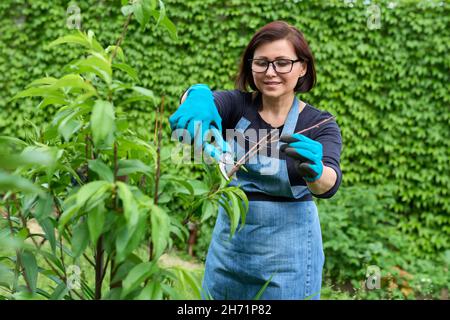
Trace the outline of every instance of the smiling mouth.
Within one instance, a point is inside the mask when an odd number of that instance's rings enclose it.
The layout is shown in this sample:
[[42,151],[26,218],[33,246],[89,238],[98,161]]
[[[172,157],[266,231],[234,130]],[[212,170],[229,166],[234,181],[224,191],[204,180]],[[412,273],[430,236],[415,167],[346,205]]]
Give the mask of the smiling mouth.
[[281,84],[281,82],[264,82],[265,85],[276,85]]

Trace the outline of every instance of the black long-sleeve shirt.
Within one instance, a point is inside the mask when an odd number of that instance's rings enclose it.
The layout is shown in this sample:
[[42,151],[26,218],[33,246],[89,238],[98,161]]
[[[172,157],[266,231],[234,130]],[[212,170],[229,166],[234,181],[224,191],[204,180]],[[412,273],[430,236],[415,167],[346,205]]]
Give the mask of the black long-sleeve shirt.
[[[224,137],[226,129],[234,129],[241,117],[244,116],[251,122],[249,128],[256,129],[256,133],[260,129],[272,130],[277,129],[281,132],[283,126],[276,128],[273,127],[262,119],[258,112],[261,102],[260,98],[252,99],[252,93],[235,90],[213,91],[214,101],[222,120],[222,125]],[[323,147],[323,157],[322,161],[324,165],[330,167],[336,171],[337,177],[336,181],[333,187],[325,193],[318,195],[312,194],[318,198],[330,198],[336,193],[341,183],[342,177],[342,173],[340,167],[340,156],[342,148],[342,140],[339,127],[334,119],[325,123],[318,128],[312,129],[304,133],[305,136],[321,143]],[[295,130],[296,133],[301,130],[312,126],[332,116],[329,112],[322,111],[308,104],[304,108],[299,114]],[[306,185],[305,181],[297,172],[295,168],[295,160],[281,153],[279,158],[286,160],[290,182],[291,186],[300,185]]]

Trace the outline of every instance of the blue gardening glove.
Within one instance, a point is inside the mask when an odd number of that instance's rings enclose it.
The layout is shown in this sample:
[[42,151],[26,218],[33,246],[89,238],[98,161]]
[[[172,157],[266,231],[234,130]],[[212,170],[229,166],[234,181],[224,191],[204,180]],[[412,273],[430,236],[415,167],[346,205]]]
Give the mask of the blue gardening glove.
[[285,135],[280,137],[280,141],[287,143],[280,147],[280,151],[285,153],[288,156],[296,159],[296,169],[306,182],[313,182],[317,180],[321,177],[323,171],[322,156],[323,158],[322,144],[307,137],[301,134],[294,134],[289,136]]
[[[203,141],[203,151],[206,155],[207,154],[218,162],[222,161],[222,157],[227,153],[231,153],[231,148],[227,142],[223,139],[222,134],[219,130],[213,127],[209,130],[214,138],[214,143],[211,143],[207,141]],[[195,145],[199,145],[199,143],[195,143]]]
[[[223,139],[221,132],[222,132],[221,118],[214,103],[213,93],[206,84],[197,84],[190,87],[187,92],[187,96],[185,100],[174,114],[169,119],[170,126],[172,131],[179,129],[183,129],[188,131],[195,148],[201,148],[210,156],[219,161],[222,153],[226,152],[230,149],[228,145]],[[207,141],[208,135],[214,136],[216,147]]]
[[170,126],[173,131],[177,129],[187,129],[190,135],[191,139],[194,138],[196,132],[195,121],[201,122],[202,126],[201,137],[203,139],[207,130],[212,126],[216,127],[220,131],[222,131],[221,118],[214,103],[214,100],[212,92],[206,84],[197,84],[190,87],[187,92],[186,100],[182,103],[178,109],[169,119]]

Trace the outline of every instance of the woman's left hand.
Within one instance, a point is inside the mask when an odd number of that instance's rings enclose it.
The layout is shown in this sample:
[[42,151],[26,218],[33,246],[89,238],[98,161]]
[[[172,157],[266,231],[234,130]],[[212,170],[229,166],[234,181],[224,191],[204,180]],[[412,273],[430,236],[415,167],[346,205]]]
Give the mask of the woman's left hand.
[[296,160],[296,168],[299,174],[308,182],[313,182],[317,180],[322,176],[323,168],[322,159],[323,155],[322,144],[307,137],[301,134],[294,134],[289,136],[287,135],[281,136],[280,141],[287,143],[280,146],[280,151],[285,153],[286,155],[295,159]]

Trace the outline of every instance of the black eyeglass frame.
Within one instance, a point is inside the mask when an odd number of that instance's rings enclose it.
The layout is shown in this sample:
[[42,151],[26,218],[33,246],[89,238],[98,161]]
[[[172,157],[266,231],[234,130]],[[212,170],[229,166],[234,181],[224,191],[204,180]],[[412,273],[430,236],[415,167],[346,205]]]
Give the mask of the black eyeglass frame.
[[[298,59],[294,60],[290,59],[280,58],[281,59],[277,59],[270,61],[271,60],[261,59],[248,59],[248,60],[250,63],[250,68],[253,72],[258,73],[266,73],[271,63],[275,72],[282,74],[286,74],[291,72],[293,68],[294,63],[301,61],[303,62],[305,60],[301,59]],[[291,63],[291,67],[289,71],[285,72],[279,72],[276,68],[275,64],[274,63],[275,61],[279,61],[281,60],[286,61],[290,61]],[[253,61],[256,61],[254,60],[260,61],[264,61],[268,63],[266,69],[263,71],[254,71],[252,68]]]

